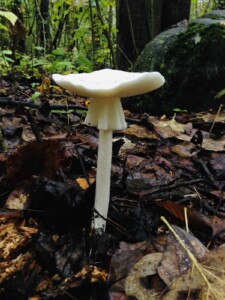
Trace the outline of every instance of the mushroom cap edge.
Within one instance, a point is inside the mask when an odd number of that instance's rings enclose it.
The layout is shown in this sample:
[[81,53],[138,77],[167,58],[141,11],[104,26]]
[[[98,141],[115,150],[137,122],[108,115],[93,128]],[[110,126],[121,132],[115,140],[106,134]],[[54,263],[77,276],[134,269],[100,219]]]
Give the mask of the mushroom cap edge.
[[70,91],[85,97],[102,98],[120,98],[134,96],[149,92],[156,89],[160,87],[164,84],[165,80],[163,76],[158,72],[145,72],[139,73],[122,71],[118,70],[105,69],[96,71],[89,73],[71,74],[67,75],[53,74],[53,80],[60,86]]

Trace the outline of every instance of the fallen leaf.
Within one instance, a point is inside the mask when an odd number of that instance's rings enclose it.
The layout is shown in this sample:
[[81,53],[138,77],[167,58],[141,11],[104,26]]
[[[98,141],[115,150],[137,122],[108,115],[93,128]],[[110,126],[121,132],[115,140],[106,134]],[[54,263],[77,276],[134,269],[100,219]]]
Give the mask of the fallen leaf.
[[209,151],[213,151],[217,152],[221,151],[225,151],[225,136],[221,137],[220,139],[216,140],[215,140],[211,138],[206,138],[204,139],[202,144],[202,148]]
[[29,204],[29,194],[27,191],[26,187],[22,186],[15,188],[10,194],[7,199],[5,204],[6,208],[10,209],[21,210],[28,208]]
[[[76,181],[83,190],[85,190],[89,187],[89,183],[88,183],[86,178],[85,178],[80,177],[76,179]],[[92,183],[95,181],[95,178],[89,178],[89,182]]]
[[199,264],[198,262],[199,269],[194,265],[186,271],[183,275],[179,277],[169,286],[168,285],[169,291],[159,299],[165,300],[178,299],[182,300],[191,299],[206,299],[211,300],[215,299],[220,300],[225,300],[225,291],[224,287],[225,277],[225,247],[222,246],[218,248],[207,253],[203,260]]
[[[169,233],[167,241],[166,251],[163,255],[160,266],[158,268],[158,273],[162,280],[168,285],[176,278],[182,275],[187,269],[191,267],[192,263],[187,253],[180,244],[179,242],[172,233]],[[208,251],[206,247],[196,238],[191,234],[187,232],[176,226],[172,226],[174,230],[179,237],[185,245],[188,250],[198,259],[202,259]]]
[[88,265],[87,265],[79,272],[75,275],[75,278],[83,280],[87,280],[91,283],[102,282],[100,283],[106,282],[108,275],[108,273],[104,270],[96,266]]
[[144,257],[137,262],[131,270],[125,282],[125,291],[128,296],[134,296],[139,300],[149,300],[156,295],[154,290],[147,289],[141,284],[140,280],[141,278],[153,275],[157,273],[157,269],[162,259],[162,253],[154,253],[146,255]]
[[185,132],[186,130],[187,127],[189,132],[190,130],[190,124],[182,124],[176,121],[175,116],[170,120],[160,120],[154,117],[150,116],[148,117],[148,121],[154,125],[154,128],[159,135],[163,138],[170,138],[178,135]]
[[31,130],[30,126],[23,126],[22,135],[22,140],[26,142],[28,142],[35,141],[36,139],[36,138],[32,130]]
[[116,251],[112,257],[110,266],[109,277],[109,281],[114,283],[111,288],[110,290],[113,291],[124,291],[124,287],[125,279],[127,276],[130,270],[138,260],[142,258],[148,246],[148,243],[146,241],[138,243],[132,244],[124,242],[120,242],[120,248],[116,250]]
[[29,253],[24,253],[26,254],[21,254],[19,255],[14,259],[8,261],[0,262],[0,283],[2,284],[5,280],[9,280],[11,278],[16,274],[20,272],[25,271],[25,266],[29,267],[28,263],[30,263],[32,258],[32,255]]
[[196,155],[197,146],[189,142],[183,142],[183,143],[176,145],[172,146],[172,148],[171,148],[173,152],[178,154],[179,156],[184,157],[191,157]]
[[[191,208],[187,207],[187,217],[188,223],[190,228],[204,232],[208,232],[208,235],[213,236],[219,233],[224,230],[225,230],[225,216],[224,214],[224,218],[222,218],[215,216],[207,216],[199,212],[193,208]],[[174,202],[170,201],[159,201],[154,203],[165,209],[171,214],[180,220],[184,222],[185,222],[184,210],[184,206]]]
[[153,132],[150,131],[146,128],[145,127],[134,124],[132,124],[127,128],[123,130],[125,131],[123,131],[125,134],[134,136],[141,139],[157,139],[157,135]]
[[[213,233],[210,219],[205,216],[192,208],[187,207],[187,216],[189,227],[193,229],[197,229],[203,231],[207,231],[210,235]],[[184,206],[175,202],[169,201],[158,201],[154,203],[161,207],[168,211],[168,212],[180,220],[184,222],[185,220],[184,210]]]
[[223,153],[214,153],[212,154],[212,158],[209,162],[209,164],[216,177],[218,180],[225,179],[225,154]]
[[150,131],[146,128],[135,124],[132,124],[127,128],[123,131],[126,135],[136,136],[134,137],[145,139],[157,139],[157,135],[154,133]]
[[208,113],[208,114],[201,115],[200,118],[204,120],[206,122],[225,122],[225,113],[221,112],[219,113],[221,114],[217,115]]

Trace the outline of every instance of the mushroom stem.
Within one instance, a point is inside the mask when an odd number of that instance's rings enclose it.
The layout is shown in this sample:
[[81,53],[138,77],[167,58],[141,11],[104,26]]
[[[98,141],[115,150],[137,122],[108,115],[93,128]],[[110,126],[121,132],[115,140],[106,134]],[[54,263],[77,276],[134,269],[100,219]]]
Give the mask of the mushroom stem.
[[112,130],[99,130],[99,143],[97,163],[96,187],[95,202],[94,209],[98,213],[94,212],[94,218],[93,220],[94,228],[98,230],[100,229],[105,231],[107,214],[108,212],[110,193],[110,183],[111,171],[112,149]]

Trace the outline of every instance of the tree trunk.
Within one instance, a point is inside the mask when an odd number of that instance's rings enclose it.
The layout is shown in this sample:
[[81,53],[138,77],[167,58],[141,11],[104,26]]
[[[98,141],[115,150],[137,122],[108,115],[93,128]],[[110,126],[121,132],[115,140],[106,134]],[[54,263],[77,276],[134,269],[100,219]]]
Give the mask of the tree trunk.
[[161,20],[162,8],[163,0],[139,0],[137,5],[137,0],[116,0],[117,18],[117,27],[118,31],[117,42],[117,63],[120,69],[127,69],[132,66],[133,63],[148,42],[161,31]]
[[191,0],[139,0],[138,2],[135,0],[116,0],[117,16],[117,27],[118,31],[117,40],[117,64],[120,69],[126,70],[130,68],[136,60],[140,53],[148,42],[149,42],[158,34],[165,29],[185,19],[189,19]]
[[174,25],[184,20],[188,20],[190,16],[190,12],[191,0],[164,0],[163,3],[162,23],[162,30],[164,30],[168,28],[172,25]]
[[23,16],[20,9],[21,7],[21,0],[15,0],[12,5],[11,11],[15,14],[18,18],[14,26],[11,26],[11,24],[10,24],[11,28],[10,33],[11,31],[12,41],[12,57],[15,61],[16,57],[15,53],[17,49],[18,50],[22,53],[25,53],[26,49],[26,30],[23,21]]
[[49,0],[41,0],[40,7],[40,14],[42,18],[42,24],[40,32],[40,41],[43,46],[46,42],[46,47],[48,51],[50,43],[50,30],[49,13]]

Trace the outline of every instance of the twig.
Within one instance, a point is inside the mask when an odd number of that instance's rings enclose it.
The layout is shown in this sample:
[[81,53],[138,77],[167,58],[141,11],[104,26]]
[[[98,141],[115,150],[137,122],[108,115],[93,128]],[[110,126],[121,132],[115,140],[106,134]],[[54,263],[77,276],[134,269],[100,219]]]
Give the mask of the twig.
[[161,192],[163,192],[168,191],[172,189],[176,189],[177,187],[186,186],[191,186],[196,183],[204,182],[206,180],[202,178],[197,178],[199,179],[196,179],[188,181],[184,181],[180,182],[167,186],[161,187],[163,186],[158,186],[154,188],[140,192],[139,196],[143,197],[151,195],[160,191]]
[[[6,105],[4,106],[21,107],[26,107],[35,108],[39,109],[40,108],[42,104],[38,104],[36,103],[30,102],[14,101],[7,97],[0,97],[0,106]],[[67,109],[82,110],[87,111],[88,109],[87,107],[78,105],[70,104],[67,105],[63,104],[50,104],[49,107],[52,110],[62,109]]]
[[33,117],[28,109],[25,109],[25,113],[27,117],[28,121],[30,124],[30,126],[34,134],[37,141],[41,142],[42,140],[42,138],[40,132],[36,123]]
[[45,21],[41,13],[40,9],[38,5],[38,1],[36,0],[34,1],[36,1],[36,5],[38,13],[41,19],[42,27],[43,34],[44,50],[44,57],[46,54],[47,45],[46,38],[45,25]]
[[134,33],[132,20],[131,18],[130,9],[129,7],[128,0],[126,0],[126,4],[128,15],[130,28],[132,40],[135,51],[137,56],[139,55],[138,50],[136,44]]
[[105,28],[105,24],[101,11],[100,5],[98,0],[95,0],[96,8],[99,20],[102,26],[103,30],[103,32],[107,40],[109,49],[110,49],[111,54],[114,68],[117,69],[117,63],[115,55],[115,50],[114,52],[113,46],[110,35],[109,31],[106,29]]

